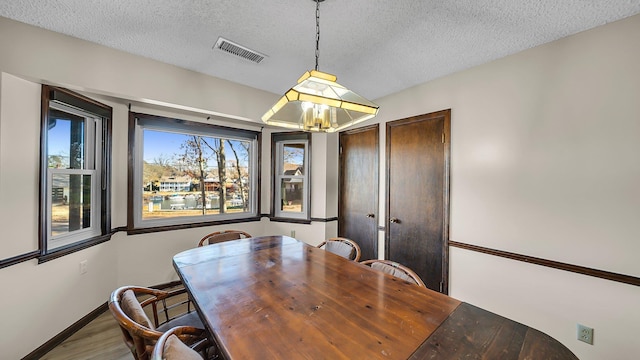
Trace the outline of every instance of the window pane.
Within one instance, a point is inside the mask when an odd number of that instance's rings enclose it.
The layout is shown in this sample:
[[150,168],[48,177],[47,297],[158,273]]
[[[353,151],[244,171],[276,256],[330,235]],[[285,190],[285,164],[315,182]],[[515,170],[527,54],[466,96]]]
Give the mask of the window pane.
[[273,152],[274,159],[273,180],[274,187],[273,192],[273,218],[287,218],[309,220],[310,216],[309,205],[310,197],[309,193],[310,189],[309,172],[307,168],[309,164],[311,133],[279,133],[272,134]]
[[39,233],[40,247],[44,261],[66,254],[108,239],[111,228],[110,214],[111,156],[107,153],[111,145],[111,108],[67,90],[42,85],[42,102],[43,108],[41,128],[42,141],[40,170],[42,174],[46,174],[40,183],[41,225]]
[[51,236],[55,236],[83,229],[90,228],[91,224],[91,175],[53,174],[52,179],[52,192],[50,201],[51,205]]
[[304,183],[302,179],[296,178],[283,178],[281,181],[281,194],[282,200],[281,207],[280,211],[293,212],[302,212],[303,210]]
[[304,175],[304,159],[305,143],[300,143],[296,144],[283,144],[283,154],[282,175],[297,176]]
[[51,109],[48,126],[47,141],[48,147],[47,151],[49,168],[60,168],[83,169],[85,162],[85,118],[68,113],[59,110]]
[[183,133],[143,129],[143,165],[141,202],[142,220],[152,220],[234,213],[251,213],[250,195],[251,191],[250,166],[251,142],[247,141]]

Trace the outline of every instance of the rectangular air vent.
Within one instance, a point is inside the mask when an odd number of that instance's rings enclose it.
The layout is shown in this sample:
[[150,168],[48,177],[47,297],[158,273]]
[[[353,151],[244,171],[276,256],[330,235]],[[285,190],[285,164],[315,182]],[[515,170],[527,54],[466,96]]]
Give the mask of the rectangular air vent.
[[219,37],[213,49],[219,49],[225,51],[229,53],[257,63],[259,63],[267,56],[260,53],[226,39]]

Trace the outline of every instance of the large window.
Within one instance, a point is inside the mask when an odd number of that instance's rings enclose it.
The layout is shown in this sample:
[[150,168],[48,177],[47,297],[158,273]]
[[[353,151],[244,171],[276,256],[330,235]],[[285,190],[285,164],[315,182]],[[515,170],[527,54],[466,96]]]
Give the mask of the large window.
[[133,140],[130,144],[131,172],[129,229],[171,226],[188,224],[230,221],[257,217],[257,185],[258,133],[255,132],[130,112],[130,120],[133,131]]
[[41,255],[60,254],[82,247],[89,242],[99,242],[107,239],[110,231],[109,206],[109,159],[111,108],[63,89],[43,86],[42,167],[41,213],[44,218],[41,222]]
[[272,216],[276,218],[286,218],[310,220],[310,206],[309,161],[310,133],[285,133],[283,134],[273,134],[272,138],[273,164],[273,200],[274,198]]

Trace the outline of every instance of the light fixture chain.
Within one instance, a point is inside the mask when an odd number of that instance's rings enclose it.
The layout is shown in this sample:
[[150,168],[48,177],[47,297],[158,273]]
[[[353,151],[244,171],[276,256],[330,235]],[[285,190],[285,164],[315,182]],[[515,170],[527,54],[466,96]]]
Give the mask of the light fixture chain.
[[315,70],[318,71],[319,51],[320,32],[319,17],[319,10],[320,0],[316,0],[316,39],[315,60]]
[[293,129],[299,129],[304,131],[335,132],[374,117],[378,111],[378,106],[336,83],[337,76],[319,71],[320,14],[319,5],[326,0],[313,0],[316,4],[316,31],[315,70],[308,71],[298,80],[298,84],[285,93],[283,97],[263,115],[262,120],[265,124]]

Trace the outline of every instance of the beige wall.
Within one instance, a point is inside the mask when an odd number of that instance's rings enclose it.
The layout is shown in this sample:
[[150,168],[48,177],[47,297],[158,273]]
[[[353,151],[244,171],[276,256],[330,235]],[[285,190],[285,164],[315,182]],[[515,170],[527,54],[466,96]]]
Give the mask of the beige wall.
[[[640,212],[640,166],[637,155],[640,151],[640,48],[640,15],[424,84],[380,100],[381,150],[384,146],[384,122],[448,108],[452,108],[451,239],[458,241],[640,277],[638,227],[635,222]],[[37,249],[37,189],[39,101],[38,82],[47,82],[98,95],[114,107],[113,188],[113,227],[126,225],[127,101],[165,104],[164,110],[182,118],[200,120],[208,114],[221,114],[243,119],[240,126],[255,126],[262,113],[278,96],[116,51],[0,18],[0,220],[3,226],[0,259]],[[640,324],[640,288],[452,248],[451,253],[451,295],[547,332],[572,349],[582,359],[630,359],[640,352],[640,346],[631,332]],[[115,287],[125,284],[153,285],[176,279],[169,260],[174,253],[191,247],[202,234],[214,228],[201,228],[133,236],[118,233],[108,242],[37,266],[35,259],[0,270],[0,282],[16,296],[0,296],[0,316],[9,326],[0,327],[0,352],[9,359],[24,356],[104,302]],[[312,217],[337,216],[337,135],[314,135]],[[336,222],[304,225],[263,221],[241,225],[253,234],[289,234],[294,229],[298,238],[313,244],[336,233]],[[262,213],[269,212],[270,131],[263,133]],[[595,328],[594,346],[575,341],[575,324],[579,322]],[[79,276],[78,263],[88,259],[89,273]],[[22,149],[18,163],[15,149]],[[381,151],[381,175],[385,165]],[[17,182],[13,172],[21,174]]]
[[[112,228],[126,226],[127,192],[127,141],[128,103],[134,103],[132,110],[196,121],[204,121],[208,115],[213,117],[207,122],[258,130],[263,126],[257,120],[278,96],[223,80],[206,76],[0,18],[0,145],[0,224],[3,228],[0,244],[0,260],[37,250],[40,83],[48,83],[74,89],[113,107]],[[6,326],[0,328],[0,358],[15,359],[23,357],[105,302],[112,290],[121,285],[155,285],[178,279],[170,260],[177,252],[193,247],[204,234],[215,230],[239,228],[255,235],[296,233],[298,239],[314,244],[337,233],[334,223],[315,222],[310,225],[274,223],[265,219],[257,222],[128,236],[122,232],[116,233],[111,241],[38,265],[36,259],[0,269],[0,281],[9,296],[0,296],[0,316]],[[263,131],[262,190],[262,213],[269,213],[270,189],[270,130]],[[328,196],[320,188],[315,188],[312,200],[314,217],[322,217],[336,210],[326,210]],[[336,175],[327,175],[325,158],[319,155],[312,163],[312,171],[317,174],[322,187]],[[313,140],[320,147],[327,148],[328,140],[324,134]],[[88,263],[88,274],[79,275],[79,263],[85,259]]]
[[[0,299],[0,309],[3,325],[0,329],[0,350],[3,358],[16,359],[25,355],[95,308],[107,299],[109,285],[115,283],[115,272],[110,269],[116,259],[113,243],[109,242],[67,256],[61,261],[52,261],[38,265],[34,259],[0,270],[0,283],[3,289]],[[2,229],[0,252],[2,259],[37,250],[38,171],[39,123],[38,107],[40,86],[3,73],[0,78],[2,89],[0,121],[0,178],[0,225]],[[89,273],[79,276],[79,263],[82,259],[89,261]]]
[[[4,216],[14,213],[15,209],[24,209],[27,214],[36,214],[38,201],[38,178],[32,175],[38,172],[39,150],[39,106],[40,86],[7,74],[0,73],[0,136],[0,212],[0,229],[6,229],[19,228],[20,232],[13,234],[17,241],[8,241],[7,233],[3,234],[0,244],[0,259],[11,257],[37,249],[37,241],[38,221],[36,216]],[[16,134],[24,134],[24,139],[19,142],[14,141]],[[19,153],[15,150],[17,145]]]
[[2,71],[39,82],[48,82],[76,90],[111,96],[124,99],[202,111],[210,114],[231,117],[257,123],[266,108],[270,108],[277,99],[276,95],[221,79],[201,75],[197,73],[122,52],[67,36],[47,31],[4,18],[0,18],[0,62]]
[[[640,214],[640,58],[640,16],[635,16],[418,86],[378,100],[381,109],[376,121],[380,123],[444,109],[452,108],[451,189],[450,240],[640,277],[640,228],[637,224]],[[569,347],[582,359],[633,359],[640,351],[634,331],[640,323],[640,287],[632,286],[500,258],[451,247],[450,262],[450,295],[519,321],[548,333]],[[594,346],[575,340],[577,322],[595,328]],[[380,147],[384,149],[385,128],[381,125]],[[382,153],[381,174],[385,166]]]
[[[0,313],[3,325],[0,329],[0,358],[17,359],[27,354],[106,301],[110,289],[116,282],[116,273],[112,268],[117,258],[114,242],[107,242],[67,256],[62,259],[51,261],[38,265],[36,259],[0,269],[0,283],[3,289],[0,299]],[[37,250],[38,213],[39,113],[40,85],[0,72],[0,227],[2,231],[0,243],[0,258],[4,259]],[[80,276],[79,271],[79,262],[86,259],[89,265],[87,274]]]

